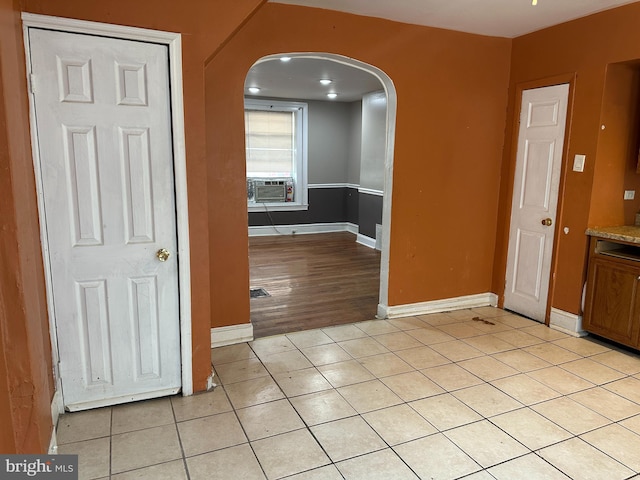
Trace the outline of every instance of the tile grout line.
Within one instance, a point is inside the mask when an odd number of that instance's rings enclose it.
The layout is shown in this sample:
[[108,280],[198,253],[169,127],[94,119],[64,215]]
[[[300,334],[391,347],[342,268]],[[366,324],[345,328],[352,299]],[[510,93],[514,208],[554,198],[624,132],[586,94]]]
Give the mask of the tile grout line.
[[[290,339],[287,338],[294,348],[289,351],[296,351],[311,363],[311,367],[328,382],[331,388],[323,391],[332,391],[338,394],[340,398],[353,408],[356,413],[345,418],[358,418],[364,422],[381,440],[386,447],[374,451],[353,456],[340,461],[345,461],[388,449],[396,455],[401,461],[405,465],[414,473],[415,472],[400,455],[395,452],[394,447],[439,434],[443,435],[448,439],[446,432],[469,425],[487,420],[490,425],[492,425],[513,440],[524,447],[528,452],[485,468],[476,461],[465,451],[458,447],[464,454],[472,459],[476,464],[480,465],[480,471],[484,471],[489,475],[488,470],[494,467],[528,455],[533,454],[558,471],[563,471],[559,468],[552,464],[539,454],[543,450],[571,440],[578,440],[601,453],[610,459],[630,470],[637,473],[637,471],[624,463],[620,459],[613,457],[581,437],[595,431],[617,425],[636,435],[640,435],[640,433],[622,424],[623,421],[639,416],[638,412],[615,420],[601,414],[589,406],[581,403],[570,397],[573,395],[594,389],[599,388],[634,405],[640,405],[637,401],[605,387],[619,381],[634,380],[638,379],[637,374],[624,372],[618,369],[594,359],[598,364],[611,369],[623,375],[621,378],[607,381],[603,383],[597,382],[593,382],[579,374],[570,371],[563,367],[572,362],[588,359],[603,354],[611,352],[616,352],[625,353],[613,347],[606,352],[595,353],[591,354],[579,353],[554,343],[567,339],[566,338],[554,339],[539,339],[542,341],[538,345],[552,345],[578,356],[577,359],[560,362],[554,362],[548,367],[544,367],[524,372],[517,369],[517,373],[500,378],[511,378],[519,375],[523,375],[558,393],[558,397],[529,404],[524,404],[507,392],[492,383],[479,377],[459,364],[460,362],[451,359],[445,355],[442,355],[450,361],[446,365],[456,365],[481,381],[480,385],[488,385],[510,398],[518,402],[522,406],[510,411],[515,411],[527,409],[532,411],[539,415],[556,426],[568,432],[571,436],[565,439],[546,445],[535,450],[531,449],[518,440],[516,437],[509,433],[494,422],[496,417],[509,411],[490,416],[483,415],[471,406],[459,399],[465,406],[480,415],[480,419],[464,425],[460,425],[443,430],[441,430],[434,426],[437,432],[391,446],[376,430],[367,420],[364,415],[372,412],[381,411],[394,406],[388,406],[377,408],[369,412],[359,412],[325,376],[319,368],[302,350],[302,348],[311,348],[316,346],[329,345],[336,345],[341,348],[338,342],[325,333],[332,341],[326,344],[312,345],[305,347],[300,347]],[[574,434],[551,419],[533,409],[532,407],[557,399],[565,399],[575,402],[584,408],[606,419],[606,424],[595,427],[583,432]],[[573,375],[582,380],[588,382],[591,386],[566,393],[557,392],[554,388],[541,382],[535,378],[529,375],[531,372],[552,367],[557,367],[563,372]],[[312,427],[302,416],[291,401],[294,398],[321,392],[313,392],[290,396],[286,394],[271,372],[265,365],[262,359],[255,352],[251,345],[247,345],[250,349],[267,373],[270,378],[275,384],[284,398],[256,404],[261,405],[275,402],[281,400],[286,399],[288,405],[295,413],[305,426],[291,431],[305,430],[308,431],[314,440],[320,447],[330,462],[328,465],[333,465],[341,476],[345,477],[336,465],[340,462],[334,462],[328,454],[311,429]],[[419,369],[409,364],[412,370],[406,373],[417,372],[437,385],[444,391],[438,394],[420,398],[413,401],[406,401],[391,388],[387,386],[395,395],[399,397],[401,403],[395,406],[406,405],[419,415],[429,424],[431,424],[428,419],[414,409],[410,403],[429,398],[433,398],[442,395],[451,395],[456,398],[452,393],[469,388],[473,388],[473,386],[466,387],[450,390],[441,386],[435,381],[428,377],[423,371],[432,368],[437,368],[437,366]],[[253,448],[253,445],[247,434],[245,427],[240,420],[238,413],[239,409],[232,403],[222,382],[220,386],[234,414],[236,420],[241,428],[249,446],[265,477],[266,473]],[[110,408],[109,419],[109,479],[113,474],[113,437],[114,415],[113,408]],[[177,434],[182,456],[183,464],[188,480],[190,476],[186,461],[187,460],[178,427],[178,423],[173,402],[170,398],[169,400],[172,411],[173,423]],[[368,381],[376,380],[386,385],[383,381],[384,378],[392,377],[400,374],[387,375],[379,376],[362,364],[362,360],[379,354],[369,355],[362,357],[355,357],[346,351],[350,358],[371,374],[374,378]],[[509,350],[491,353],[480,351],[483,355],[475,358],[489,357],[507,366],[511,366],[509,364],[493,357],[500,353],[515,351],[522,351],[530,354],[542,360],[545,359],[524,350],[525,347],[514,346],[514,348]],[[406,349],[392,349],[388,348],[375,337],[387,334],[385,333],[370,334],[363,330],[364,337],[374,340],[388,351],[385,355],[389,353],[393,353],[395,357],[405,361],[396,353]],[[490,331],[486,331],[476,337],[455,338],[455,340],[475,348],[464,340],[467,338],[476,338],[493,335]],[[452,323],[459,324],[464,324],[469,320],[459,319]],[[423,345],[438,353],[432,346],[415,339]],[[519,331],[523,328],[532,328],[530,327],[515,327],[508,331]],[[324,425],[341,419],[329,420],[317,425]],[[407,331],[398,328],[398,332],[387,332],[390,333],[406,333]],[[428,328],[436,329],[442,331],[436,326],[432,326],[427,324]],[[316,467],[303,471],[307,472],[323,467]],[[366,381],[346,385],[345,386],[357,385]],[[458,478],[463,478],[474,474],[472,473]],[[251,405],[243,408],[249,408],[256,405]],[[237,445],[233,445],[225,448],[231,448]],[[296,475],[304,472],[299,472],[291,475]],[[212,452],[203,452],[202,455],[206,454]],[[270,438],[279,434],[276,434],[266,438]],[[451,439],[448,440],[457,446]],[[213,450],[215,451],[224,450],[224,449]],[[317,331],[324,331],[322,328]],[[437,344],[446,342],[437,342]],[[139,469],[129,470],[134,471]]]
[[185,452],[184,447],[178,426],[178,423],[174,406],[172,399],[170,397],[169,402],[171,407],[172,415],[174,421],[174,425],[180,448],[181,456],[182,463],[185,471],[186,479],[190,480],[190,473],[187,462],[187,458]]
[[[417,474],[406,462],[395,450],[392,445],[391,445],[383,438],[380,435],[370,424],[363,415],[362,413],[358,412],[352,404],[339,392],[338,388],[332,385],[332,388],[348,404],[356,411],[356,415],[344,418],[358,418],[364,422],[365,424],[369,426],[376,435],[386,446],[388,448],[392,451],[395,456],[415,474]],[[336,462],[331,459],[331,458],[322,445],[322,444],[318,439],[311,428],[311,427],[303,418],[303,421],[307,427],[307,428],[313,437],[323,450],[332,463],[337,468]],[[366,368],[366,366],[362,365],[361,360],[363,358],[368,358],[368,357],[377,355],[379,354],[369,355],[371,356],[357,357],[359,358],[354,357],[350,354],[354,360],[373,375],[375,380],[381,381],[379,377],[373,372]],[[409,443],[416,440],[438,434],[443,434],[445,433],[436,427],[436,431],[432,434],[410,440],[401,443],[395,446],[401,445],[405,443]],[[472,457],[468,453],[461,449],[460,449],[465,455],[479,467],[479,470],[475,472],[486,470],[481,465]],[[384,447],[383,449],[372,451],[374,452],[369,452],[344,459],[343,461],[349,460],[353,458],[356,458],[373,453],[384,450]],[[398,405],[406,405],[414,411],[416,411],[408,404],[410,403],[405,401],[400,397],[398,398],[403,402]],[[378,343],[375,337],[366,332],[364,332],[367,336],[367,337],[372,339]],[[294,345],[299,352],[303,355],[309,360],[308,358],[294,342]],[[378,409],[372,410],[372,412],[379,411],[392,407],[382,407]],[[412,365],[410,365],[413,369],[414,373],[415,372],[421,373],[417,368]],[[333,423],[331,422],[341,420],[339,419],[337,420],[329,421],[322,423],[324,424]],[[366,381],[361,382],[357,382],[354,384],[348,384],[351,385],[355,385],[359,383],[366,383]],[[389,353],[395,354],[395,351],[390,350]],[[312,364],[317,370],[317,366],[312,362]],[[427,419],[423,419],[430,425],[431,425]],[[487,417],[482,416],[484,421]],[[396,355],[399,358],[404,361],[402,358]],[[337,344],[335,341],[332,343]],[[290,402],[288,395],[287,398]],[[420,416],[420,412],[415,412],[418,413]],[[482,354],[485,356],[488,354]],[[323,372],[318,372],[321,374]],[[295,409],[292,404],[293,409]],[[371,413],[370,411],[366,413]],[[474,421],[470,423],[475,423]],[[259,360],[262,362],[262,359]],[[423,344],[425,346],[430,347]],[[455,441],[454,444],[455,446]]]
[[[383,448],[344,459],[337,462],[333,460],[314,432],[311,425],[303,418],[292,403],[290,397],[286,396],[289,403],[300,418],[309,432],[325,454],[331,463],[330,464],[334,466],[340,475],[344,478],[343,474],[340,470],[337,464],[338,463],[385,450],[388,448],[407,468],[419,478],[419,475],[401,458],[393,448],[370,424],[362,414],[356,410],[355,406],[350,403],[347,398],[344,397],[337,387],[332,384],[317,367],[319,367],[303,352],[301,348],[294,344],[300,354],[302,354],[319,372],[329,383],[332,387],[330,390],[335,392],[338,395],[354,410],[355,414],[339,419],[326,421],[312,426],[316,427],[322,425],[326,425],[333,422],[353,418],[358,418],[365,423],[386,446],[387,447]],[[347,351],[342,348],[335,340],[331,339],[333,341],[327,344],[315,345],[313,346],[332,345],[336,345],[344,351],[353,359],[348,361],[355,361],[373,375],[376,379],[380,380],[376,375],[361,364],[360,359],[355,357]],[[371,338],[373,337],[363,330],[364,334]],[[365,383],[365,381],[349,385],[354,385],[360,383]],[[389,353],[396,354],[392,351],[389,351]],[[299,396],[309,395],[307,393]],[[310,394],[317,393],[321,393],[319,392],[313,392]],[[389,407],[382,407],[380,410]],[[359,357],[363,359],[368,357]],[[312,469],[307,471],[312,471],[316,469]],[[334,362],[338,364],[342,362]]]
[[[247,444],[251,450],[252,453],[262,472],[267,479],[268,477],[266,472],[255,451],[252,441],[249,437],[246,430],[244,425],[240,419],[237,410],[238,410],[232,402],[227,393],[226,390],[223,390],[228,401],[232,409],[238,424],[242,430],[244,435],[247,440]],[[239,445],[232,445],[225,448],[232,448]],[[267,403],[272,403],[278,400],[274,400],[271,402],[264,402]],[[248,406],[244,408],[249,408]]]
[[[351,418],[360,418],[365,424],[369,426],[376,435],[393,453],[401,462],[409,468],[409,470],[419,478],[417,474],[395,451],[392,446],[387,443],[380,435],[366,420],[361,413],[357,411],[353,405],[338,391],[338,387],[335,387],[324,375],[317,367],[318,367],[302,350],[302,349],[289,339],[300,354],[304,356],[312,365],[328,382],[333,387],[329,390],[333,391],[338,395],[355,411],[355,415],[351,415],[347,417],[343,417],[342,419],[331,420],[314,425],[312,426],[325,425],[340,420]],[[330,462],[330,465],[333,465],[340,475],[344,478],[344,476],[338,467],[336,463],[340,463],[333,460],[313,431],[311,425],[303,418],[295,407],[291,402],[291,398],[283,391],[282,392],[286,398],[289,404],[294,410],[305,426],[305,428],[322,450]],[[361,365],[359,359],[355,357],[347,351],[344,350],[335,340],[331,339],[332,342],[325,344],[309,346],[305,348],[308,348],[325,345],[335,345],[339,347],[349,355],[352,360],[348,361],[355,361]],[[342,460],[344,461],[359,457],[380,451],[385,450],[383,447],[382,449],[369,452]],[[318,392],[314,392],[307,394],[298,395],[300,396],[309,395],[315,393],[321,393],[322,391]],[[372,338],[367,332],[363,332],[367,337]],[[306,471],[312,471],[322,467],[317,467]],[[372,371],[370,373],[379,380]],[[356,384],[361,383],[365,383],[366,381],[354,383]],[[334,362],[338,364],[342,362]],[[266,370],[270,372],[266,366]],[[297,472],[301,474],[305,472]],[[386,408],[388,407],[384,407],[379,410]],[[365,369],[367,368],[363,365],[362,365]],[[364,336],[359,338],[365,338]],[[391,351],[389,353],[395,353]],[[366,358],[365,356],[360,358]],[[260,360],[262,364],[262,359],[260,359]],[[278,382],[274,378],[274,381]]]
[[110,479],[112,475],[113,465],[112,467],[113,451],[113,408],[109,406],[109,471],[108,478]]
[[[618,423],[620,421],[613,421],[607,418],[611,422],[606,425],[597,427],[591,430],[589,430],[580,434],[574,434],[571,432],[567,433],[571,433],[572,437],[547,445],[536,450],[532,450],[514,437],[508,432],[504,430],[498,425],[491,421],[492,418],[501,414],[499,414],[492,417],[486,417],[472,407],[468,405],[467,406],[484,418],[475,422],[471,422],[470,424],[480,422],[484,420],[487,420],[493,425],[511,438],[515,441],[524,446],[530,452],[521,456],[527,455],[531,453],[536,453],[541,450],[563,442],[569,440],[576,438],[582,441],[596,449],[618,463],[633,471],[637,473],[634,469],[627,465],[623,464],[623,463],[607,454],[588,442],[581,438],[580,439],[581,435],[585,435],[586,433],[608,427],[609,426]],[[563,394],[560,392],[555,392],[561,395],[555,398],[568,398],[571,400],[568,396],[583,391],[585,391],[594,388],[603,387],[603,386],[616,381],[631,377],[631,375],[628,375],[625,377],[602,384],[594,383],[587,379],[581,376],[568,371],[565,369],[563,369],[561,365],[569,363],[573,361],[579,361],[577,360],[587,359],[592,356],[596,355],[598,354],[587,354],[587,355],[577,352],[566,349],[554,343],[563,339],[558,340],[545,340],[540,344],[550,344],[556,346],[576,355],[580,356],[582,358],[572,360],[565,362],[560,363],[554,362],[553,366],[556,366],[569,373],[576,376],[581,379],[587,381],[593,385],[589,387],[581,390],[574,391],[569,394]],[[481,379],[487,384],[492,385],[492,386],[519,403],[525,408],[529,408],[530,410],[530,405],[523,404],[517,399],[513,397],[507,392],[506,392],[492,384],[488,381]],[[545,418],[560,428],[566,431],[561,425],[559,425],[552,420],[547,418],[542,415]],[[497,353],[502,353],[500,352],[495,352],[492,354],[483,352],[484,356],[490,356]],[[462,340],[466,344],[470,344],[465,341],[465,337],[457,340]],[[517,374],[505,377],[501,378],[507,378],[518,375]],[[514,459],[510,459],[500,463],[505,463]],[[532,380],[539,381],[534,378],[527,375],[528,377],[534,379]],[[486,333],[483,335],[490,335],[490,333]],[[593,412],[601,416],[598,412]],[[529,372],[520,372],[526,374]],[[544,458],[537,455],[541,458],[546,461]],[[546,401],[538,402],[539,403],[543,403]],[[554,466],[557,470],[562,471],[560,470]],[[455,364],[459,363],[454,361]],[[472,374],[474,372],[468,372]],[[615,394],[617,392],[611,392]],[[585,408],[589,408],[591,410],[590,408],[585,406]],[[602,353],[607,353],[605,352],[599,352]],[[550,389],[551,387],[546,386]],[[511,349],[507,351],[512,351]],[[629,398],[625,400],[630,400]],[[531,405],[536,405],[535,403]],[[458,428],[457,426],[453,428]],[[472,347],[474,345],[470,345]],[[514,458],[520,458],[516,457]]]
[[[524,457],[528,455],[533,454],[537,456],[547,463],[553,468],[557,470],[566,475],[566,473],[561,470],[548,462],[544,458],[540,456],[537,452],[543,449],[562,442],[563,442],[569,439],[566,439],[547,445],[536,450],[530,448],[501,427],[492,421],[492,418],[514,411],[527,409],[531,410],[535,412],[535,410],[532,410],[530,405],[524,404],[514,397],[507,392],[494,385],[488,380],[483,379],[480,377],[478,378],[483,381],[485,385],[489,385],[496,389],[510,398],[519,403],[522,407],[512,410],[491,416],[486,416],[463,401],[459,399],[457,399],[475,412],[482,417],[480,420],[477,420],[468,424],[464,425],[457,426],[446,430],[442,432],[448,439],[469,456],[471,455],[465,451],[459,446],[455,442],[455,441],[447,436],[445,432],[449,431],[464,427],[464,426],[482,422],[487,421],[496,428],[523,447],[528,451],[523,454],[503,461],[496,464],[485,467],[481,466],[483,471],[491,475],[488,470],[502,464]],[[499,380],[503,378],[509,378],[528,373],[529,372],[518,372],[518,373],[504,377],[492,380]],[[499,352],[489,353],[483,352],[484,356],[488,356],[493,358],[493,355],[504,352]],[[567,431],[562,427],[549,419],[547,419],[563,430]],[[545,344],[549,344],[551,342],[546,340],[537,345]],[[464,369],[474,376],[475,374],[467,369],[463,366],[460,367]],[[515,351],[522,350],[524,349],[516,347],[515,349],[506,351]],[[473,347],[473,345],[471,345],[463,338],[461,339],[464,343]],[[574,436],[570,438],[575,438],[576,436],[570,432],[567,432]],[[560,392],[555,392],[562,396],[567,396],[560,393]],[[504,363],[499,360],[494,358],[497,362]],[[528,377],[536,381],[538,381],[532,377]],[[460,362],[455,362],[453,363],[457,364]],[[465,390],[463,388],[458,390]],[[452,392],[447,391],[448,394]],[[544,401],[538,403],[544,403]],[[469,388],[474,388],[472,387],[466,387]],[[506,364],[506,362],[505,365],[510,366]],[[471,457],[474,461],[473,457]]]
[[[299,414],[293,405],[292,405],[289,397],[284,391],[280,385],[273,376],[272,372],[264,365],[262,358],[260,358],[257,352],[252,348],[251,342],[247,342],[248,347],[249,347],[259,361],[263,368],[267,371],[268,375],[272,380],[278,387],[280,391],[284,396],[287,402],[298,416],[305,426],[308,431],[312,434],[305,421]],[[233,409],[239,424],[243,430],[247,439],[249,445],[263,473],[267,479],[269,478],[265,469],[257,455],[253,446],[252,442],[246,433],[245,428],[240,419],[237,413],[235,405],[228,399]],[[322,446],[314,436],[313,437],[316,441],[329,460],[331,461],[331,459]],[[274,400],[270,402],[266,402],[262,404],[271,403],[276,401],[283,400],[278,398],[278,400]],[[296,345],[294,343],[294,347],[300,351]],[[292,475],[295,475],[303,472],[298,472]],[[244,408],[250,408],[249,406]],[[269,436],[264,438],[270,438]],[[260,403],[256,405],[261,405]],[[297,430],[302,430],[301,428]],[[272,436],[277,436],[276,434]],[[320,466],[316,468],[321,468]],[[226,389],[225,392],[226,395]]]
[[[514,398],[506,392],[505,392],[498,388],[492,385],[495,388],[506,395],[507,395],[511,398],[512,398],[523,406],[523,408],[529,408],[529,406],[523,404],[516,399]],[[492,417],[487,417],[474,410],[477,413],[481,416],[483,420],[480,420],[477,422],[485,420],[489,420],[491,424],[498,428],[502,431],[499,426],[490,421],[490,419]],[[550,344],[554,345],[552,340],[544,340],[540,343],[543,344]],[[511,436],[508,432],[504,431],[503,432],[515,441],[522,445],[518,440]],[[360,358],[367,358],[366,356],[364,357],[355,358],[356,361],[366,369],[366,366],[362,365]],[[366,332],[364,332],[369,338],[373,338],[372,339],[377,341],[374,337],[373,339],[374,336]],[[483,355],[481,356],[491,356],[492,354],[486,352],[482,352]],[[304,355],[304,354],[297,345],[294,344],[294,345],[301,354]],[[380,378],[368,369],[370,373],[376,377],[376,379],[380,380]],[[529,453],[534,453],[534,451],[523,445],[528,451],[529,449]],[[583,358],[587,358],[585,356],[581,354],[577,354],[577,352],[570,352],[579,355]],[[490,333],[485,332],[481,335],[477,335],[479,336],[490,335]],[[518,372],[518,374],[511,375],[514,376],[521,374],[525,374],[528,372]],[[363,420],[366,422],[361,413],[359,413],[358,416]],[[519,348],[514,346],[516,348],[512,349],[511,349],[507,351],[519,350]],[[488,381],[481,379],[482,380],[487,384],[491,385]],[[597,384],[592,384],[592,387],[588,387],[591,388],[598,386]],[[453,363],[455,364],[458,363],[450,359],[447,360],[449,360]],[[412,368],[414,368],[414,371],[419,371],[418,369],[414,367],[412,365]],[[464,343],[469,344],[466,342],[464,342],[464,338],[462,339],[456,339],[458,340],[462,340]],[[558,393],[562,396],[567,397],[567,395],[563,395],[559,392],[556,393]],[[317,371],[317,367],[316,365],[312,363],[313,365],[316,369]],[[554,444],[551,444],[544,447],[545,448],[552,445]],[[390,351],[390,353],[394,353],[395,355],[395,351]],[[468,372],[473,375],[475,374],[472,372]],[[534,377],[529,377],[536,381],[538,380],[534,379],[532,378]],[[557,425],[559,428],[563,428],[561,426]],[[502,353],[500,352],[494,352],[494,354],[497,353]],[[502,378],[507,378],[511,376],[506,376],[508,377],[504,377]],[[404,404],[408,404],[408,402],[404,402]],[[430,348],[429,345],[424,345]],[[337,392],[337,388],[334,387],[334,388]],[[348,402],[346,403],[349,403],[347,399],[344,399]],[[387,444],[390,448],[392,448],[391,446]],[[577,437],[577,435],[573,437],[571,438]],[[305,356],[305,358],[308,358],[306,355]],[[473,345],[469,345],[472,347],[473,347]],[[497,361],[500,361],[496,359],[494,359]],[[557,364],[553,366],[558,366]],[[448,390],[447,393],[450,393]],[[560,442],[555,442],[558,443],[562,443]],[[569,372],[567,373],[571,373],[573,372]],[[573,392],[571,393],[575,393],[577,392]],[[473,407],[469,407],[472,408],[473,411]],[[320,372],[321,374],[323,373],[321,372]],[[338,392],[339,394],[341,393],[339,392]],[[289,398],[288,395],[287,398]],[[352,407],[354,406],[352,405],[351,405]],[[558,347],[561,348],[563,347]],[[400,358],[402,357],[397,357]],[[504,362],[499,362],[502,363]],[[542,403],[544,402],[539,402]],[[387,407],[382,407],[385,408]],[[367,423],[369,426],[368,422]],[[470,422],[473,423],[475,422]],[[566,438],[565,441],[567,440]]]

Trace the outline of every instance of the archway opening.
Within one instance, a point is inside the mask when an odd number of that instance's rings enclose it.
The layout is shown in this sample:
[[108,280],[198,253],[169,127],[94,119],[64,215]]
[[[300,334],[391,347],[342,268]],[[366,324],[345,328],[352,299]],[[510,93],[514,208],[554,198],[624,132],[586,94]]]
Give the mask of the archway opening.
[[[245,79],[245,129],[247,152],[247,187],[250,247],[250,274],[252,290],[251,315],[255,337],[300,330],[386,317],[388,306],[388,285],[393,161],[397,97],[391,78],[378,68],[348,57],[326,53],[285,53],[263,57],[252,66]],[[373,309],[365,308],[367,317],[347,314],[346,310],[362,308],[362,303],[358,302],[370,274],[361,271],[360,286],[357,274],[348,280],[342,272],[339,280],[323,279],[314,289],[314,278],[305,277],[306,287],[302,287],[300,277],[294,279],[290,272],[300,270],[291,258],[294,242],[298,245],[317,241],[316,251],[322,246],[340,250],[352,247],[330,242],[344,239],[337,236],[341,231],[355,235],[356,255],[366,263],[372,252],[377,251],[374,298],[368,297]],[[339,258],[325,261],[345,273],[355,264],[353,256],[339,265]],[[294,295],[298,288],[297,308],[283,299],[283,295]],[[294,328],[282,319],[298,316]],[[336,314],[339,296],[345,301],[340,314]],[[272,292],[261,283],[271,283]],[[317,274],[320,266],[309,267]],[[318,301],[317,295],[325,295],[324,301]]]

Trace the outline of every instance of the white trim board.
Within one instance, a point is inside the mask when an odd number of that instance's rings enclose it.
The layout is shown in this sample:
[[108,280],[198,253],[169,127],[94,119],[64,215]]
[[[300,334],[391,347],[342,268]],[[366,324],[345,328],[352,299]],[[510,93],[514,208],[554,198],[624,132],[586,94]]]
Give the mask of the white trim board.
[[359,233],[358,232],[356,241],[357,243],[375,250],[376,246],[376,239],[367,236]]
[[378,307],[378,318],[396,318],[444,312],[454,310],[473,308],[485,306],[497,306],[498,296],[492,293],[485,293],[481,294],[471,295],[445,299],[395,306],[388,306],[381,304]]
[[275,212],[304,211],[308,210],[309,206],[308,203],[300,204],[301,203],[283,202],[278,203],[272,203],[268,204],[260,203],[248,203],[247,206],[248,213],[266,213]]
[[550,314],[549,327],[561,331],[570,335],[580,337],[588,335],[586,331],[582,330],[582,317],[578,315],[557,309],[552,307]]
[[335,223],[320,223],[308,224],[265,226],[248,226],[249,236],[270,236],[285,235],[308,234],[325,233],[342,232],[346,231],[358,235],[358,226],[348,222],[337,222]]
[[212,363],[211,368],[211,372],[207,380],[207,391],[209,391],[218,385],[215,382],[215,372]]
[[310,189],[317,189],[348,188],[357,189],[359,193],[372,195],[379,196],[384,196],[384,190],[365,188],[358,185],[345,183],[326,183],[324,184],[309,184],[307,188]]
[[376,248],[376,239],[358,233],[358,226],[350,223],[330,223],[322,224],[319,223],[315,224],[284,225],[268,226],[255,226],[249,227],[249,237],[264,236],[293,235],[316,234],[340,232],[348,232],[356,235],[356,243],[374,249]]
[[250,322],[246,324],[243,324],[211,328],[210,334],[211,336],[211,348],[213,348],[240,343],[252,341],[253,339],[253,326]]
[[61,389],[58,388],[54,393],[51,403],[51,407],[52,429],[49,447],[48,452],[50,454],[57,454],[58,449],[57,438],[57,427],[60,414],[64,413],[64,408],[62,396]]
[[366,194],[376,196],[384,196],[384,192],[381,190],[373,190],[375,189],[363,188],[361,187],[357,189],[360,194]]
[[323,183],[321,184],[309,184],[308,187],[310,189],[326,189],[347,188],[352,188],[356,189],[360,187],[357,185],[345,183]]
[[[174,171],[174,184],[176,200],[176,228],[178,240],[178,271],[180,306],[180,340],[182,371],[182,394],[186,396],[193,394],[191,302],[191,287],[189,229],[187,191],[186,158],[186,143],[184,127],[183,85],[182,78],[182,50],[180,34],[132,27],[26,13],[22,15],[27,71],[31,62],[28,35],[28,28],[38,28],[95,35],[167,45],[169,53],[170,97],[172,116],[172,128]],[[41,241],[43,254],[48,302],[48,312],[51,325],[50,331],[52,346],[53,365],[57,365],[59,356],[55,334],[55,316],[52,302],[51,277],[47,239],[43,215],[44,209],[40,159],[35,122],[35,109],[32,94],[29,94],[32,149],[41,229]]]

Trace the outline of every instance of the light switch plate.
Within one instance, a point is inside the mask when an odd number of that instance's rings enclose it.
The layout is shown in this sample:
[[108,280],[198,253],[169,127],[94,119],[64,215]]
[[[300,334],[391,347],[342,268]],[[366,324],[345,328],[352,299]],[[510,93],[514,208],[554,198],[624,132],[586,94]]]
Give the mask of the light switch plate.
[[583,172],[584,170],[584,166],[586,158],[586,155],[577,154],[574,156],[573,171],[579,172]]
[[633,200],[635,197],[635,190],[625,190],[624,193],[624,200]]

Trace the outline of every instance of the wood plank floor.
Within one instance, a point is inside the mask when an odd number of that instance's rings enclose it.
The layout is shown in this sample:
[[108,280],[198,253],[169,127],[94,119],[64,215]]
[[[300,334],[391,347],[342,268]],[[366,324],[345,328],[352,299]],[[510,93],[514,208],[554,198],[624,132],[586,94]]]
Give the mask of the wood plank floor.
[[257,237],[249,237],[250,276],[251,288],[263,287],[271,296],[251,299],[251,317],[255,338],[278,334],[374,319],[376,314],[379,295],[380,252],[356,243],[356,236],[347,232],[336,233]]

